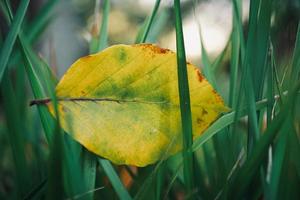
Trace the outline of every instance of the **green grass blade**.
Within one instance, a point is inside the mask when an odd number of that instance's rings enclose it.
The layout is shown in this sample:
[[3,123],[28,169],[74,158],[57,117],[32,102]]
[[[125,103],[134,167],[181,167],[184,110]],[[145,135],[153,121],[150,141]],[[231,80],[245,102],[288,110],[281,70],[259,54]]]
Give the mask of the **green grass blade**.
[[298,23],[297,35],[296,36],[296,41],[293,54],[293,58],[291,74],[291,82],[293,85],[294,81],[295,81],[299,79],[300,71],[300,20]]
[[[85,191],[90,191],[94,189],[95,188],[96,174],[96,169],[97,163],[96,156],[85,149],[83,148],[82,160],[84,161],[82,163],[83,177],[86,187]],[[84,197],[87,199],[94,199],[93,197],[94,193],[92,192],[89,193],[89,194]]]
[[[294,108],[293,107],[295,102],[295,98],[300,87],[300,83],[298,83],[289,94],[288,101],[284,107],[282,108],[282,112],[277,115],[272,122],[267,128],[267,129],[255,147],[252,154],[249,157],[243,166],[239,171],[235,179],[229,184],[228,191],[229,196],[230,195],[229,199],[240,199],[243,195],[245,191],[255,176],[258,170],[261,166],[263,159],[267,156],[269,146],[273,141],[279,131],[284,127],[286,123],[291,123],[286,117],[290,114],[290,110]],[[236,190],[237,187],[240,190]]]
[[30,200],[41,199],[41,197],[44,192],[44,191],[46,188],[47,179],[44,179],[34,187],[24,198],[24,200]]
[[221,65],[224,59],[229,48],[229,45],[231,40],[229,39],[226,44],[225,48],[222,51],[213,62],[211,66],[212,67],[212,71],[215,73],[222,65]]
[[237,98],[237,94],[238,88],[237,89],[238,79],[238,74],[239,70],[238,68],[240,59],[240,49],[241,43],[240,38],[240,31],[239,29],[241,25],[240,24],[239,14],[241,10],[241,1],[237,2],[236,0],[233,0],[233,29],[231,37],[231,53],[230,74],[230,79],[229,100],[229,106],[232,107],[236,107]]
[[[10,20],[9,14],[6,8],[6,4],[5,6],[4,1],[0,1],[0,9],[3,15],[7,22],[8,21]],[[1,44],[2,46],[2,42],[3,42],[1,37]]]
[[[198,150],[201,146],[202,145],[220,131],[231,124],[235,122],[236,118],[236,112],[234,111],[229,113],[228,113],[221,117],[216,121],[199,137],[195,139],[193,144],[192,149],[194,151]],[[266,107],[268,102],[267,100],[263,100],[256,103],[256,110],[258,110],[262,109]],[[238,114],[238,118],[240,118],[246,116],[247,112],[247,110],[246,109],[242,109]]]
[[[28,50],[29,48],[27,42],[22,39],[22,35],[18,35],[18,39],[22,53],[25,63],[25,67],[28,78],[32,88],[33,93],[36,99],[43,98],[45,97],[45,92],[41,84],[40,80],[36,74],[35,70],[33,67],[32,63],[32,59]],[[41,119],[46,135],[48,142],[51,143],[54,124],[54,121],[50,114],[45,106],[38,106],[38,110],[41,117]],[[12,12],[9,4],[7,0],[6,2],[6,8],[8,12],[10,15],[10,21],[14,20],[13,19]]]
[[[20,38],[20,41],[23,57],[25,61],[25,67],[26,71],[34,96],[36,99],[45,98],[45,92],[42,87],[41,82],[36,73],[32,63],[32,60],[24,44]],[[38,106],[38,109],[43,127],[47,138],[47,140],[51,145],[52,141],[52,137],[54,129],[54,123],[55,125],[54,119],[53,119],[45,106],[41,105],[42,106]]]
[[184,172],[184,176],[186,187],[187,185],[188,194],[191,194],[194,186],[193,179],[193,153],[189,149],[192,145],[192,126],[191,113],[190,100],[188,80],[187,73],[186,59],[184,45],[183,33],[182,26],[181,9],[179,0],[174,0],[175,23],[176,31],[176,41],[177,55],[178,77],[178,82],[180,102],[181,119],[183,136],[183,146]]
[[108,36],[108,24],[110,8],[110,0],[104,0],[103,3],[103,11],[101,27],[99,37],[99,39],[97,51],[101,51],[102,50],[107,46]]
[[147,40],[147,38],[153,23],[154,23],[154,19],[157,14],[158,9],[160,5],[161,0],[156,0],[154,7],[150,16],[146,18],[145,24],[142,26],[142,30],[141,28],[142,33],[138,34],[138,36],[136,40],[136,43],[145,43]]
[[22,130],[21,121],[14,91],[12,83],[8,76],[8,73],[6,73],[3,78],[3,81],[1,85],[1,90],[5,116],[6,121],[8,130],[8,137],[12,150],[14,161],[15,169],[17,177],[16,176],[17,182],[17,187],[19,191],[20,198],[26,194],[28,190],[31,183],[29,176],[30,172],[27,164],[25,156],[24,137],[24,133],[27,133]]
[[[171,13],[170,9],[164,8],[157,14],[157,16],[153,22],[153,23],[147,36],[146,43],[157,43],[158,39],[160,35],[163,31],[167,25],[168,24]],[[145,29],[141,29],[141,31],[143,30]]]
[[49,167],[48,165],[48,175],[47,190],[46,199],[63,199],[64,197],[63,174],[63,167],[64,153],[62,135],[60,131],[58,126],[57,125],[53,136],[53,143],[50,144]]
[[[272,167],[270,177],[270,182],[267,188],[266,195],[266,199],[274,199],[278,196],[278,192],[280,184],[280,178],[282,175],[282,169],[284,165],[284,160],[286,155],[288,138],[289,134],[288,134],[291,130],[290,123],[285,123],[285,124],[281,131],[279,136],[278,143],[276,146],[272,146],[275,148],[274,157],[273,155],[274,159],[272,162]],[[292,121],[292,120],[289,114],[287,121]]]
[[203,66],[203,73],[208,81],[211,83],[214,88],[216,88],[216,84],[213,73],[212,65],[205,47],[204,42],[203,36],[202,34],[201,25],[198,17],[197,16],[196,8],[196,4],[195,0],[193,2],[194,4],[193,8],[194,7],[193,11],[197,24],[200,38],[201,48],[201,59]]
[[[38,38],[41,34],[47,24],[50,20],[52,16],[53,11],[57,2],[60,2],[57,0],[49,0],[42,8],[35,18],[32,21],[26,28],[25,26],[26,31],[25,32],[26,34],[22,36],[23,41],[28,44],[27,46],[28,51],[30,48],[29,44],[36,42]],[[10,57],[9,65],[16,65],[19,61],[21,57],[20,51],[18,51]]]
[[122,183],[119,178],[117,174],[109,161],[104,159],[98,159],[99,162],[101,166],[107,175],[114,189],[118,196],[121,200],[130,200],[132,199]]
[[0,82],[2,79],[2,77],[5,70],[14,45],[19,32],[23,21],[29,4],[29,0],[22,0],[17,10],[16,15],[13,21],[12,21],[10,30],[5,40],[0,52]]
[[35,41],[42,31],[53,15],[52,14],[55,7],[59,0],[48,0],[46,4],[42,7],[37,15],[31,23],[27,26],[25,30],[27,36],[27,40],[29,41],[30,44],[34,39]]

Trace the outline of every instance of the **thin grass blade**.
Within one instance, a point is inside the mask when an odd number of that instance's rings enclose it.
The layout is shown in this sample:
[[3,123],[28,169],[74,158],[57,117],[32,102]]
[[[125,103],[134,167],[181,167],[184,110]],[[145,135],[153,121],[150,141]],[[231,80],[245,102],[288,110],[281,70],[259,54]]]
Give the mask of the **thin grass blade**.
[[189,149],[192,145],[192,126],[191,113],[190,100],[188,80],[187,73],[186,59],[185,52],[183,35],[182,24],[181,12],[180,1],[178,0],[174,0],[175,23],[176,31],[176,44],[177,54],[178,76],[178,82],[180,102],[181,119],[183,136],[183,150],[184,168],[183,166],[184,171],[184,175],[185,183],[187,188],[188,194],[192,194],[193,189],[194,185],[193,180],[193,153]]
[[0,53],[0,81],[2,80],[3,74],[5,70],[16,40],[16,39],[21,28],[22,23],[24,19],[29,3],[29,0],[23,0],[21,1],[16,13],[16,17],[12,21],[10,30],[2,46]]

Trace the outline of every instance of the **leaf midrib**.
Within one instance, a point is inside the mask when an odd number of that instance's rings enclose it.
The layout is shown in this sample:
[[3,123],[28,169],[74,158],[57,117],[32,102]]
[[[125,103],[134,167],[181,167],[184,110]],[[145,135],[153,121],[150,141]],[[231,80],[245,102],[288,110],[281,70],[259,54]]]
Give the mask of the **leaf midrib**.
[[[122,103],[130,103],[149,104],[159,104],[164,105],[179,106],[179,104],[174,104],[167,101],[147,101],[135,99],[124,99],[106,98],[92,98],[80,97],[68,98],[70,97],[60,98],[58,96],[57,101],[59,102],[64,101],[75,102],[79,101],[80,102],[113,102],[121,104]],[[41,99],[37,99],[31,100],[29,104],[30,106],[35,105],[44,105],[49,103],[53,100],[50,98],[45,98]],[[203,107],[202,105],[198,104],[192,104],[192,106],[198,106]]]

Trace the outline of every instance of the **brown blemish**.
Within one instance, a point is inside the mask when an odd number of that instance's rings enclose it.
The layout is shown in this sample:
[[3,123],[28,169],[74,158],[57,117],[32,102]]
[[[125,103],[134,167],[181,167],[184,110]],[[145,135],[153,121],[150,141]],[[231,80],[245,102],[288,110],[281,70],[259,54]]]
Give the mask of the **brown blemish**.
[[150,50],[155,53],[162,54],[166,54],[170,52],[171,52],[171,50],[163,48],[160,47],[152,44],[136,44],[132,46],[140,47],[144,49],[146,49]]
[[201,118],[197,118],[197,122],[198,124],[202,124],[204,122]]
[[207,115],[208,113],[206,109],[203,109],[202,111],[202,115]]
[[205,78],[204,77],[198,69],[196,71],[199,82],[202,82]]
[[63,112],[67,112],[67,109],[63,106],[61,106],[62,113]]
[[[212,91],[215,95],[216,102],[224,103],[224,101],[222,97],[215,91],[217,90],[212,89]],[[212,101],[212,103],[213,103],[213,102]]]

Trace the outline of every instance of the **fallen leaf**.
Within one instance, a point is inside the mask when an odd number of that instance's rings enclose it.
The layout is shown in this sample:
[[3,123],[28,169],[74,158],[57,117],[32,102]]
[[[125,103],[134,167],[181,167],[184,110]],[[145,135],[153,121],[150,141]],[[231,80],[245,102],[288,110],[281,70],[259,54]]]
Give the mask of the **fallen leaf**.
[[[115,45],[99,53],[81,58],[72,65],[59,82],[56,88],[56,93],[58,100],[58,107],[62,128],[76,140],[92,152],[110,160],[116,164],[125,164],[139,166],[143,166],[154,163],[161,159],[169,157],[182,149],[182,135],[179,100],[176,54],[172,51],[149,44],[141,44],[137,45]],[[189,63],[187,65],[189,82],[193,129],[193,138],[200,136],[203,131],[224,112],[228,111],[221,98],[207,81],[196,67]],[[44,100],[52,114],[54,113],[52,103]]]

